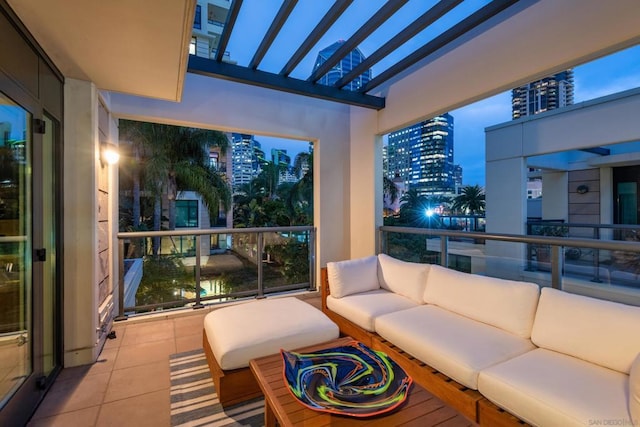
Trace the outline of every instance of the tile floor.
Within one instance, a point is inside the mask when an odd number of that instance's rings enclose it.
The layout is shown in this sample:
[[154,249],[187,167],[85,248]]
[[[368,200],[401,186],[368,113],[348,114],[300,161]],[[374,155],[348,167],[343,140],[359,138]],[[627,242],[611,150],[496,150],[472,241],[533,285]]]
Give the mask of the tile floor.
[[[71,426],[75,427],[94,426],[148,426],[161,427],[170,425],[169,380],[169,355],[202,347],[202,320],[209,310],[205,309],[163,316],[154,320],[141,318],[115,323],[113,329],[116,333],[116,339],[108,340],[95,364],[64,369],[59,376],[27,426]],[[319,309],[321,300],[317,297],[304,300]]]

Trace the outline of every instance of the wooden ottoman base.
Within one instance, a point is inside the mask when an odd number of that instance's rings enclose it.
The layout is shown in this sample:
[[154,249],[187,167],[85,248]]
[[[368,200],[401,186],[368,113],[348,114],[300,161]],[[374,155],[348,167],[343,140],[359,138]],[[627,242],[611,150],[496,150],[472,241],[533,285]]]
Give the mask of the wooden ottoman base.
[[223,370],[219,365],[215,358],[208,341],[206,331],[203,330],[203,347],[211,374],[221,406],[226,406],[236,404],[253,398],[262,396],[262,392],[249,367],[231,370]]

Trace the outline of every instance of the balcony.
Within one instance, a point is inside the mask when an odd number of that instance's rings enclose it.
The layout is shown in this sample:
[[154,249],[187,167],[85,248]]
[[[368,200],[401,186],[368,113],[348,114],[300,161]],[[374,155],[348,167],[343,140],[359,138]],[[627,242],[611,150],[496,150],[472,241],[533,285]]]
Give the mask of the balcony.
[[[161,427],[170,425],[170,383],[169,356],[176,353],[202,348],[202,332],[203,318],[213,307],[200,310],[184,310],[170,314],[164,313],[143,316],[116,323],[114,329],[117,338],[108,340],[97,361],[92,365],[64,369],[30,421],[29,426],[72,425],[101,425],[135,426],[146,425]],[[304,300],[320,310],[320,297],[313,296]]]
[[[173,301],[153,306],[139,306],[127,307],[123,311],[133,314],[128,319],[114,324],[115,338],[107,341],[97,362],[92,365],[64,369],[31,421],[30,426],[49,425],[53,423],[82,422],[88,425],[136,425],[143,422],[158,426],[169,425],[171,404],[170,400],[169,355],[202,348],[202,327],[204,315],[218,306],[202,303],[227,301],[241,297],[275,294],[274,289],[259,285],[248,293],[229,294]],[[534,281],[543,286],[570,287],[591,286],[591,292],[599,293],[599,297],[616,300],[623,297],[624,302],[640,305],[640,290],[616,282],[594,283],[566,273],[562,266],[569,248],[604,252],[614,250],[636,255],[640,252],[640,247],[631,242],[543,236],[515,236],[465,232],[393,227],[380,227],[380,251],[402,259],[447,265],[451,268],[498,277]],[[549,271],[532,271],[528,248],[532,245],[547,245],[550,249]],[[157,233],[123,233],[119,235],[122,247],[140,238],[152,247],[151,239],[163,233],[163,238],[175,239],[180,233],[161,232]],[[218,233],[235,232],[254,235],[257,253],[264,253],[264,233],[274,233],[274,229],[261,230],[223,230]],[[315,293],[305,293],[296,296],[321,310],[321,298]],[[203,230],[196,236],[189,237],[199,241],[203,235],[212,235],[212,230]],[[498,250],[521,255],[495,258]],[[204,268],[197,254],[192,267]],[[182,305],[181,309],[166,310],[167,305]],[[278,233],[291,233],[278,228]],[[150,249],[147,256],[154,256]],[[301,289],[309,289],[307,283]],[[192,309],[196,305],[202,309]],[[135,314],[143,311],[147,314]]]

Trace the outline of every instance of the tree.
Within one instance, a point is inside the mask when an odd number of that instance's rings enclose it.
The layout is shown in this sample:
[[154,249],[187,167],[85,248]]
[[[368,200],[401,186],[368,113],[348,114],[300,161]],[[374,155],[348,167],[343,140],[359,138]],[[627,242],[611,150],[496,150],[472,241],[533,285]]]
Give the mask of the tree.
[[296,157],[294,164],[294,170],[296,170],[296,165],[298,165],[300,172],[303,161],[307,163],[307,170],[300,180],[295,183],[291,188],[286,203],[292,219],[292,225],[313,225],[313,219],[313,153],[299,153]]
[[400,215],[401,222],[414,226],[418,226],[423,222],[422,219],[424,218],[427,205],[427,201],[426,197],[418,193],[417,189],[411,189],[401,196]]
[[[231,197],[229,187],[224,178],[209,166],[209,147],[214,146],[221,147],[223,153],[228,146],[228,140],[223,133],[216,131],[175,126],[153,123],[122,121],[123,136],[132,142],[134,155],[142,155],[138,162],[144,175],[144,188],[154,199],[153,229],[159,230],[161,222],[161,199],[165,193],[169,202],[169,229],[175,229],[175,201],[179,191],[190,190],[199,193],[213,218],[217,217],[220,204],[227,210],[229,206]],[[134,217],[137,203],[139,211],[139,194],[133,191]]]
[[398,199],[398,188],[394,182],[390,179],[384,175],[383,180],[383,195],[385,199],[389,200],[389,203],[392,204]]
[[[452,206],[453,210],[469,215],[478,215],[484,213],[485,209],[485,194],[483,189],[478,184],[473,186],[466,186],[461,189],[461,194],[460,194],[454,198]],[[477,230],[477,217],[473,222],[473,230]]]
[[461,189],[461,193],[453,199],[452,209],[453,209],[464,214],[478,215],[484,213],[485,209],[485,194],[483,189],[478,184],[473,186],[466,186]]

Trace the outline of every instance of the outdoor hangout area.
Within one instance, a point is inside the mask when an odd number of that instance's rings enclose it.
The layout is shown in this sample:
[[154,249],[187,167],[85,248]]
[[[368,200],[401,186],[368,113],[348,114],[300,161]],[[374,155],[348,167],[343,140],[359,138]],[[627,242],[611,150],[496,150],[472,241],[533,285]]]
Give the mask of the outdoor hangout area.
[[134,1],[0,0],[0,426],[136,426],[173,427],[232,426],[571,426],[640,425],[640,10],[637,0],[138,0]]
[[421,385],[480,425],[519,425],[520,421],[539,426],[582,426],[612,420],[629,425],[640,423],[640,338],[636,332],[640,326],[640,308],[571,294],[547,287],[540,289],[536,284],[461,273],[438,266],[403,262],[383,254],[377,256],[331,263],[323,274],[322,297],[323,311],[339,325],[341,331],[392,357]]

